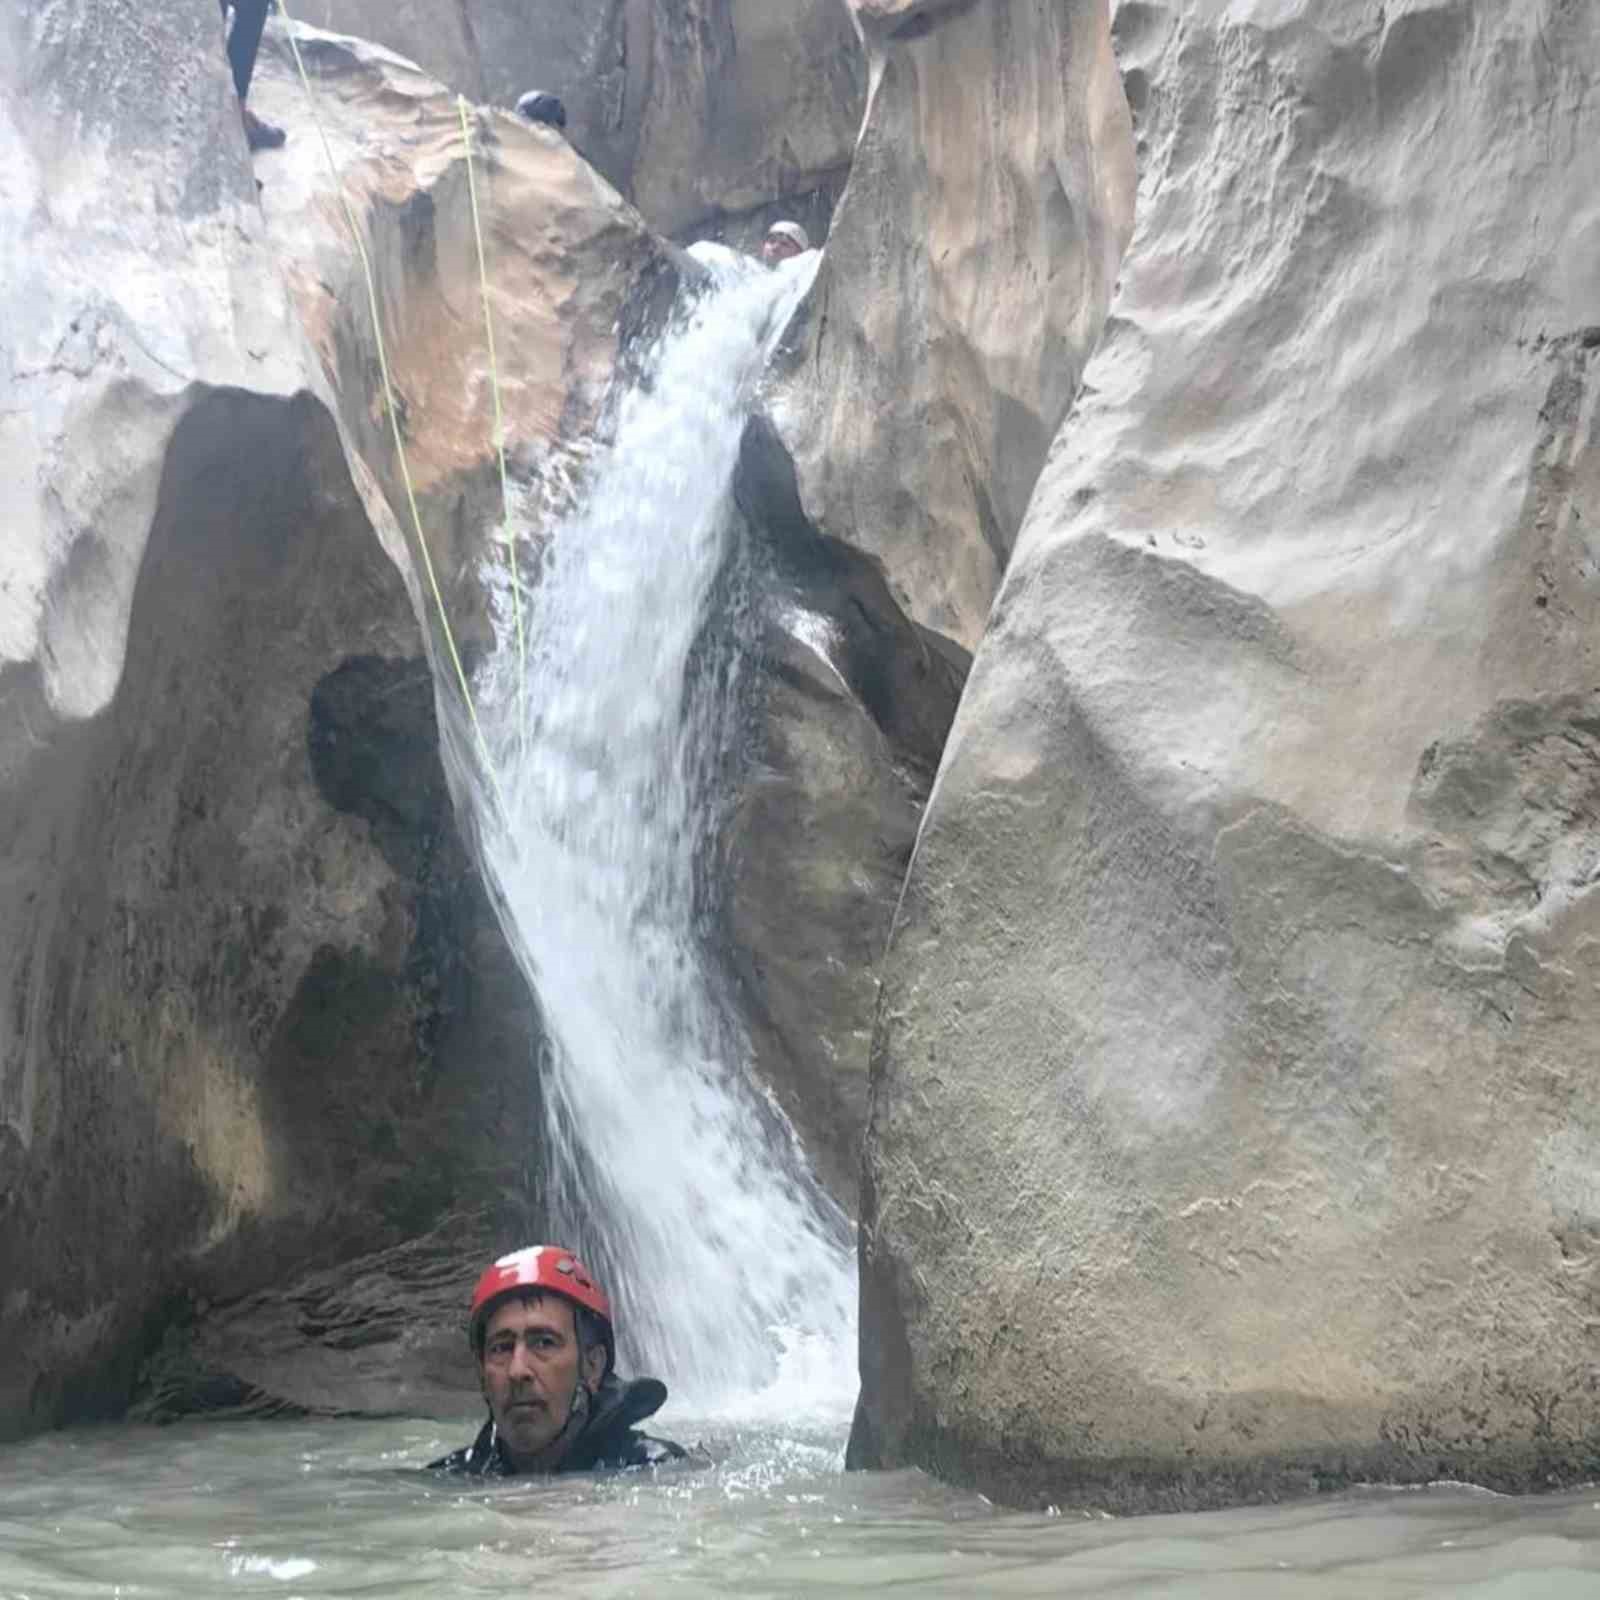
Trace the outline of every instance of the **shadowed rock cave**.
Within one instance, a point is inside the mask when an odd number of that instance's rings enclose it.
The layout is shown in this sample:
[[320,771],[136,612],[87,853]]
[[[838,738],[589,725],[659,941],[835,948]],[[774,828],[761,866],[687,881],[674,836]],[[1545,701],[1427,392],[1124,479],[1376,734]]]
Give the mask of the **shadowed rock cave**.
[[[308,397],[282,402],[222,391],[196,403],[175,429],[132,613],[118,699],[97,725],[58,909],[40,953],[54,998],[45,1047],[67,1064],[51,1125],[12,1191],[23,1213],[5,1233],[8,1275],[30,1273],[28,1257],[56,1260],[54,1306],[34,1304],[31,1315],[90,1314],[103,1333],[86,1346],[81,1370],[35,1377],[26,1415],[56,1421],[116,1410],[125,1400],[140,1347],[173,1311],[202,1330],[242,1296],[476,1217],[479,1234],[526,1228],[533,1178],[533,1011],[457,835],[438,758],[431,683],[399,577],[373,542],[326,411]],[[208,1405],[237,1373],[213,1336],[194,1399]],[[185,1404],[168,1381],[164,1410]],[[394,653],[349,656],[354,643]]]

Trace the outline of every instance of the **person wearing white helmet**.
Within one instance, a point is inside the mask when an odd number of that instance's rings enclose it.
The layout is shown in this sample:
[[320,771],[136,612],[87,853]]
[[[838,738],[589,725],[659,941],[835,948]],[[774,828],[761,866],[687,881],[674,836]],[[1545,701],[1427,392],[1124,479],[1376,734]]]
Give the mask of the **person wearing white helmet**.
[[772,224],[767,231],[761,247],[761,259],[769,268],[774,267],[781,261],[811,250],[811,244],[807,232],[799,223],[789,220],[781,220]]
[[547,126],[560,130],[566,130],[568,119],[565,104],[559,96],[548,91],[531,90],[520,95],[516,103],[516,111],[530,123]]

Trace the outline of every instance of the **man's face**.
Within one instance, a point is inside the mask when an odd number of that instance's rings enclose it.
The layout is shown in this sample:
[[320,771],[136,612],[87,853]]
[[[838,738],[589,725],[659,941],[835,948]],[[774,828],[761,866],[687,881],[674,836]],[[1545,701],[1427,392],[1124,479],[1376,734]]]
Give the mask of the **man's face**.
[[762,259],[769,267],[774,266],[780,261],[801,254],[801,247],[798,242],[787,234],[776,233],[767,235],[763,242],[761,253]]
[[501,1437],[519,1464],[535,1460],[560,1434],[568,1419],[579,1378],[592,1394],[603,1378],[604,1349],[591,1349],[585,1358],[580,1351],[573,1304],[559,1295],[536,1295],[508,1301],[493,1312],[486,1327],[481,1373],[482,1388]]

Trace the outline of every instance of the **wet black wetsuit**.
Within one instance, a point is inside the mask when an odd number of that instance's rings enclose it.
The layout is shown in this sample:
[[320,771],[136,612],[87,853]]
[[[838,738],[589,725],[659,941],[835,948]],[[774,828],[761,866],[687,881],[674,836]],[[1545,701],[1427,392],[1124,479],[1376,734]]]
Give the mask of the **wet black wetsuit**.
[[221,0],[221,10],[225,17],[231,3],[234,11],[234,22],[228,38],[227,52],[238,97],[242,102],[247,97],[270,0]]
[[[559,1473],[649,1466],[686,1458],[689,1453],[679,1444],[642,1433],[635,1425],[657,1412],[668,1397],[665,1385],[654,1379],[638,1379],[625,1383],[610,1373],[591,1402],[589,1418],[554,1471]],[[429,1464],[430,1470],[479,1476],[517,1476],[492,1419],[485,1423],[473,1443]]]

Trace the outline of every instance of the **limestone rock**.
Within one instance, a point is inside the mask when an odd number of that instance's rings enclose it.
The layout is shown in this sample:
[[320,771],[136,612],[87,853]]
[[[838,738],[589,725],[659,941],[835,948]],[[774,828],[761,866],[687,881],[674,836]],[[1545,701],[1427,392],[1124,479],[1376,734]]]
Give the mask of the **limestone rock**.
[[[261,1177],[264,1154],[243,1117],[228,1151],[201,1149],[108,1050],[90,1045],[77,1089],[62,1060],[82,1026],[78,997],[57,981],[88,956],[68,875],[107,861],[103,793],[108,714],[123,681],[134,601],[171,442],[190,415],[208,409],[204,386],[254,391],[277,437],[292,432],[290,397],[305,380],[291,313],[264,247],[235,107],[224,72],[198,71],[175,93],[167,63],[203,59],[189,37],[201,9],[149,15],[133,49],[129,14],[103,29],[104,9],[60,3],[4,10],[0,69],[0,293],[8,334],[0,346],[0,468],[8,533],[0,545],[0,1253],[1,1431],[61,1414],[63,1370],[74,1378],[80,1407],[126,1384],[126,1371],[99,1378],[155,1301],[145,1286],[113,1282],[142,1264],[141,1235],[165,1231],[180,1203],[201,1218],[199,1232]],[[134,958],[124,925],[94,930],[98,969]],[[207,1084],[226,1097],[230,1081],[199,1066],[190,1110],[198,1114]],[[214,459],[226,449],[213,421],[188,430]],[[153,994],[141,1029],[165,1033]],[[191,263],[190,283],[171,274],[174,258]],[[269,448],[247,432],[239,444],[263,453]]]
[[[377,44],[415,63],[424,73],[473,102],[484,102],[493,98],[485,83],[485,68],[494,65],[510,71],[500,98],[509,106],[522,89],[542,86],[530,78],[524,83],[510,61],[485,63],[476,36],[485,5],[440,5],[434,0],[298,0],[290,0],[290,13],[295,21],[329,33],[354,36]],[[603,8],[564,7],[538,16],[525,4],[506,7],[508,22],[520,11],[527,55],[522,60],[531,63],[575,57],[593,72],[600,64],[591,53],[596,23]]]
[[803,517],[792,463],[769,419],[757,416],[746,430],[734,489],[751,555],[749,644],[759,669],[751,675],[742,751],[723,839],[724,952],[760,1074],[803,1139],[807,1155],[835,1198],[852,1215],[858,1202],[861,1141],[865,1126],[868,1049],[881,959],[923,809],[968,665],[960,652],[916,628],[894,602],[881,569],[859,551],[823,536]]
[[[964,661],[933,649],[899,610],[872,559],[818,535],[799,509],[790,463],[773,429],[763,425],[748,440],[737,492],[754,556],[748,650],[755,658],[742,766],[730,773],[729,828],[721,852],[722,937],[718,951],[762,1081],[788,1114],[831,1193],[849,1211],[856,1206],[867,1049],[880,958],[925,796],[959,692]],[[475,299],[478,284],[456,106],[436,85],[384,51],[355,40],[310,34],[302,47],[380,283],[412,481],[456,636],[473,651],[488,643],[486,572],[499,505],[490,381]],[[479,176],[515,502],[534,513],[560,511],[581,491],[591,443],[604,435],[612,375],[643,355],[688,262],[644,232],[637,214],[601,182],[558,135],[495,111],[474,124],[493,161]],[[376,369],[358,264],[329,196],[320,147],[300,140],[266,163],[263,204],[352,441],[382,487],[374,513],[378,526],[406,524],[408,508],[383,413],[372,408]],[[282,35],[275,35],[252,100],[277,122],[307,115]],[[425,614],[433,603],[422,586],[415,601]],[[404,116],[373,115],[392,100]]]
[[1282,5],[1124,3],[1115,23],[1143,158],[1139,220],[1108,331],[1028,513],[946,749],[887,960],[874,1060],[864,1231],[864,1399],[852,1452],[857,1462],[918,1462],[1016,1500],[1140,1507],[1212,1503],[1369,1479],[1463,1478],[1516,1489],[1593,1475],[1600,1452],[1594,1334],[1600,1301],[1600,894],[1600,757],[1595,642],[1600,630],[1600,206],[1592,156],[1600,144],[1600,13],[1574,4]]
[[849,184],[837,212],[817,289],[795,418],[789,428],[807,514],[823,532],[880,558],[897,599],[913,619],[972,649],[979,635],[1047,449],[1070,403],[1100,328],[1131,223],[1134,175],[1127,107],[1111,52],[1105,0],[849,0],[870,49],[869,101]]
[[510,106],[525,89],[556,92],[567,106],[572,143],[662,231],[681,238],[725,231],[748,214],[759,225],[772,209],[796,215],[820,235],[848,170],[859,124],[866,75],[859,45],[842,0],[546,0],[476,0],[472,6],[442,6],[431,0],[301,0],[296,18],[325,29],[368,37],[418,62],[425,70],[473,98]]
[[[215,1335],[241,1295],[290,1291],[308,1273],[387,1254],[466,1216],[486,1243],[524,1238],[537,1219],[536,1014],[456,828],[439,758],[429,651],[440,644],[379,392],[364,286],[303,100],[269,49],[251,100],[292,129],[287,150],[248,162],[214,7],[201,0],[160,8],[53,0],[0,8],[0,299],[10,331],[0,356],[0,469],[9,529],[0,554],[0,1341],[0,1435],[120,1408],[142,1353],[165,1326],[188,1328],[200,1364],[245,1347]],[[483,638],[480,569],[500,513],[478,287],[455,102],[401,62],[308,39],[323,120],[374,268],[423,523],[462,642]],[[562,144],[483,119],[483,197],[502,331],[512,468],[526,524],[564,496],[631,330],[673,289],[672,264],[630,208]],[[244,1390],[272,1381],[276,1403],[323,1404],[332,1359],[308,1322],[300,1371],[281,1341],[267,1369],[204,1370]],[[347,1345],[347,1377],[367,1383],[374,1351]],[[404,1392],[412,1345],[393,1348],[390,1378]],[[458,1303],[475,1262],[456,1260]]]
[[[0,301],[6,315],[0,442],[10,533],[0,553],[0,1342],[0,1435],[122,1408],[146,1353],[145,1411],[457,1409],[470,1387],[458,1315],[478,1261],[538,1227],[537,1017],[458,832],[438,757],[433,665],[450,672],[424,548],[467,665],[486,644],[502,517],[492,395],[458,108],[452,94],[382,48],[303,31],[314,101],[297,81],[280,24],[270,25],[250,101],[290,131],[287,148],[247,160],[213,9],[200,0],[161,9],[55,0],[0,8]],[[742,497],[773,572],[765,607],[773,662],[797,649],[782,620],[799,607],[830,636],[752,708],[761,815],[808,831],[787,879],[749,828],[730,834],[729,855],[810,896],[785,926],[737,886],[729,918],[754,940],[740,982],[761,1058],[842,1198],[860,1127],[859,1067],[830,1078],[834,1055],[864,1038],[873,992],[870,974],[960,676],[900,618],[870,561],[815,536],[770,459]],[[503,113],[471,113],[517,533],[537,539],[581,490],[591,440],[605,438],[614,378],[633,376],[686,265],[562,139]],[[410,482],[394,446],[363,272],[343,206],[371,265]],[[830,927],[849,924],[861,962],[815,985]]]
[[[510,112],[473,110],[469,119],[485,260],[481,278],[457,98],[406,61],[364,41],[301,30],[301,50],[315,98],[308,102],[282,28],[271,26],[250,98],[259,113],[297,132],[283,150],[258,160],[266,220],[297,310],[315,348],[350,445],[375,521],[412,583],[417,612],[437,624],[438,610],[416,545],[421,525],[451,627],[468,653],[488,642],[484,562],[506,571],[495,428],[495,376],[504,418],[512,525],[520,539],[535,538],[576,493],[620,363],[645,346],[676,292],[682,259],[646,229],[640,216],[551,129],[532,127]],[[408,490],[387,412],[365,276],[340,204],[341,194],[356,220],[377,293],[410,484]],[[491,367],[481,301],[486,280],[493,317],[496,361]],[[326,130],[339,179],[332,180],[316,121]]]
[[457,1418],[474,1411],[478,1379],[464,1334],[463,1309],[479,1264],[502,1251],[506,1225],[491,1212],[470,1207],[449,1212],[430,1231],[330,1267],[285,1271],[268,1286],[213,1307],[202,1297],[178,1304],[161,1344],[146,1363],[133,1415],[137,1420],[168,1421],[197,1414],[239,1416],[402,1414]]
[[315,1264],[399,1243],[462,1202],[505,1208],[505,1232],[522,1231],[531,1203],[528,1142],[503,1134],[536,1118],[532,1009],[456,831],[437,753],[432,680],[401,578],[373,537],[327,411],[307,397],[290,401],[197,385],[162,454],[161,488],[126,625],[128,643],[116,692],[104,713],[58,736],[73,765],[33,759],[7,787],[8,812],[58,808],[39,899],[6,904],[29,973],[18,1051],[8,1052],[6,1086],[20,1126],[0,1230],[7,1378],[0,1418],[6,1430],[114,1410],[123,1402],[145,1339],[187,1294],[224,1302]]

